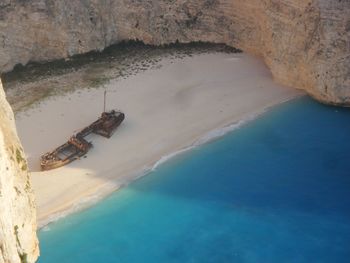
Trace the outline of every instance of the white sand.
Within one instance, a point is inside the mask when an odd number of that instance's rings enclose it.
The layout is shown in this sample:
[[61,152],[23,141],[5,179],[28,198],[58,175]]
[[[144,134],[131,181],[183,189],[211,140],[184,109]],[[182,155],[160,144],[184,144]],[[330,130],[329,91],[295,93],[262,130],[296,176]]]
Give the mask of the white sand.
[[41,103],[36,108],[17,114],[18,131],[28,158],[32,176],[32,182],[36,194],[39,225],[45,224],[61,213],[74,210],[78,204],[106,194],[144,174],[142,172],[156,163],[163,156],[186,147],[192,145],[204,135],[214,129],[226,126],[258,113],[271,106],[301,94],[299,91],[278,85],[272,81],[270,73],[262,62],[245,54],[226,54],[218,53],[201,55],[175,60],[163,59],[161,68],[149,70],[123,80],[111,81],[106,87],[108,91],[107,105],[109,109],[122,109],[127,117],[111,139],[106,139],[93,134],[90,139],[94,146],[87,156],[64,167],[46,172],[39,172],[39,159],[42,154],[53,149],[66,141],[74,132],[96,120],[103,108],[103,89],[83,90],[64,96],[55,97]]

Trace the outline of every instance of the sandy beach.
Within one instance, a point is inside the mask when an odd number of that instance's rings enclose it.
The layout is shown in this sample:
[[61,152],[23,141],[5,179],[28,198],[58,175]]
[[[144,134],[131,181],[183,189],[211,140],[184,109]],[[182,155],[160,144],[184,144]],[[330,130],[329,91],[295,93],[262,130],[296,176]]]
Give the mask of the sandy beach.
[[206,136],[213,130],[219,130],[257,115],[269,107],[303,94],[299,91],[274,83],[270,73],[262,61],[242,53],[234,54],[214,53],[197,55],[190,57],[174,59],[165,58],[159,62],[161,66],[137,74],[124,79],[112,80],[103,86],[107,91],[107,110],[120,109],[125,113],[126,119],[110,139],[103,138],[97,135],[89,137],[94,146],[87,156],[64,167],[44,172],[39,172],[39,162],[40,156],[65,142],[72,134],[97,119],[103,109],[103,88],[78,90],[74,92],[47,98],[34,107],[16,114],[17,129],[29,162],[33,185],[36,196],[39,226],[43,226],[63,214],[74,211],[104,196],[136,179],[154,166],[162,157],[204,141]]

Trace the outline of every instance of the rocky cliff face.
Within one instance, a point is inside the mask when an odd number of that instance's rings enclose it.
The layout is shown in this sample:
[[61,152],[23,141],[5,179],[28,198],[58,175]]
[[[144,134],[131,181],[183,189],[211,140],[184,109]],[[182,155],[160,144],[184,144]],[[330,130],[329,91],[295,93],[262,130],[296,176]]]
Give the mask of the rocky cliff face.
[[69,56],[94,50],[100,50],[121,40],[138,39],[151,44],[162,44],[174,42],[207,41],[225,43],[262,57],[270,68],[275,79],[283,84],[307,90],[311,95],[325,102],[350,106],[350,0],[205,0],[201,1],[189,0],[57,0],[2,0],[0,4],[0,71],[9,71],[18,63],[25,64],[29,61],[45,61]]
[[[275,79],[283,84],[307,90],[312,96],[324,102],[350,106],[350,0],[159,0],[13,0],[0,0],[0,72],[10,71],[16,64],[25,64],[30,61],[47,61],[103,48],[123,40],[138,39],[150,44],[163,44],[175,42],[205,41],[225,43],[262,57],[270,68]],[[16,134],[12,112],[5,99],[2,87],[0,87],[0,262],[33,262],[38,254],[33,196],[31,190],[24,156]]]
[[12,110],[7,102],[0,81],[0,263],[14,263],[35,262],[39,252],[38,247],[38,242],[36,236],[36,216],[35,206],[33,200],[33,195],[30,184],[25,157],[17,136],[14,122],[14,118]]

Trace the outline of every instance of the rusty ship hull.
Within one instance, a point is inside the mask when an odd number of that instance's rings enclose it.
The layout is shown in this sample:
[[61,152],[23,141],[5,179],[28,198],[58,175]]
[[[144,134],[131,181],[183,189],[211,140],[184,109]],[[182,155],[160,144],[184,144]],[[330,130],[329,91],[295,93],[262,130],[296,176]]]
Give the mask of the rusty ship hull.
[[42,170],[49,170],[57,168],[63,166],[80,158],[86,154],[92,147],[92,143],[85,140],[85,137],[92,133],[100,135],[107,138],[110,138],[118,127],[123,121],[125,118],[125,114],[119,111],[112,111],[107,112],[103,112],[99,118],[94,122],[80,131],[80,132],[73,136],[65,143],[52,151],[47,153],[42,156],[40,164]]

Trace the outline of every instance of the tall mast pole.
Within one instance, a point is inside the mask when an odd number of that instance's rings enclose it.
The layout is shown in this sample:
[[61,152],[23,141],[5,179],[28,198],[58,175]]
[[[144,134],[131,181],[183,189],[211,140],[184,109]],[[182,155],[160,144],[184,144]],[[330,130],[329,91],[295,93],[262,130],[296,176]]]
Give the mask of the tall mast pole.
[[106,108],[106,89],[104,92],[104,105],[103,112],[105,112]]

